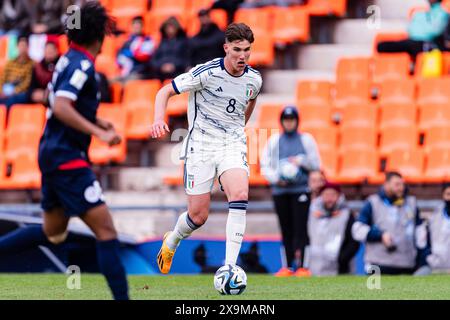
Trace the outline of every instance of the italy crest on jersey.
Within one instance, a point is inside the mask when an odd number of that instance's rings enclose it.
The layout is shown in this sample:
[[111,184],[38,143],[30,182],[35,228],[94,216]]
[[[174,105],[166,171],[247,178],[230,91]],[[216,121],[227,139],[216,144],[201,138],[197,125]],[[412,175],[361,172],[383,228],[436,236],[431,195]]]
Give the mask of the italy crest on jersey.
[[246,97],[249,98],[253,96],[254,90],[251,84],[247,84],[246,87]]

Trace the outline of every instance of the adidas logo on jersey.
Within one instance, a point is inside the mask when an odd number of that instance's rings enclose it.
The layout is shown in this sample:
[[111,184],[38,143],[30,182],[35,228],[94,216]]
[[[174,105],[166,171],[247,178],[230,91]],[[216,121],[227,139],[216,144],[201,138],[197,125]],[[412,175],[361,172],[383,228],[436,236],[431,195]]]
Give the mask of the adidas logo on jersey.
[[219,88],[214,91],[218,92],[223,92],[223,90],[220,86]]

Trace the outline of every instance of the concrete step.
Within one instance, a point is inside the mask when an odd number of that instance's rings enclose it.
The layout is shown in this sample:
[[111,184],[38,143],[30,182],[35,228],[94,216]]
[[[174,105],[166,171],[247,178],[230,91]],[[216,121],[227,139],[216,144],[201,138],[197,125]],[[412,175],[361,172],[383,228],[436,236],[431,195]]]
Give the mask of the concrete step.
[[381,8],[381,19],[407,19],[409,11],[412,7],[421,6],[426,6],[429,2],[426,0],[374,0],[373,3]]
[[368,44],[320,44],[318,45],[309,45],[301,48],[298,57],[298,63],[299,69],[308,70],[321,71],[334,72],[338,59],[345,56],[370,56],[372,53],[372,46]]
[[394,32],[405,31],[407,27],[407,19],[381,19],[379,28],[375,28],[368,24],[368,19],[346,19],[346,20],[342,20],[336,23],[333,34],[333,42],[339,44],[353,44],[372,45],[375,35],[380,32]]

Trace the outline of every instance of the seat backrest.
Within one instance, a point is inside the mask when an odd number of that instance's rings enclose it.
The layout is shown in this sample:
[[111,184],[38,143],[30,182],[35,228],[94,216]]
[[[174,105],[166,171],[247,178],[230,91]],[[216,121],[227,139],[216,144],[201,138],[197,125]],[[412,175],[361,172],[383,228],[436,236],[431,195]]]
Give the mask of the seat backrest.
[[430,150],[436,148],[442,148],[446,147],[450,148],[450,127],[448,126],[432,126],[425,132],[424,143],[426,150]]
[[308,105],[327,106],[330,104],[330,100],[331,90],[332,86],[330,82],[326,81],[299,81],[297,85],[296,93],[297,99],[297,104],[301,107],[304,105]]
[[367,178],[372,177],[377,175],[379,170],[379,157],[377,151],[373,149],[359,150],[355,149],[346,151],[341,157],[341,162],[340,175],[344,175],[346,177],[354,179],[359,177],[362,178]]
[[236,11],[234,19],[235,22],[244,23],[248,25],[251,28],[255,35],[262,35],[270,33],[271,24],[270,21],[270,15],[271,17],[270,11],[264,8],[257,8],[255,9],[240,9]]
[[377,126],[378,114],[378,107],[374,104],[363,104],[359,105],[350,105],[345,108],[342,113],[341,127],[354,127],[352,128],[361,127],[371,127],[375,128]]
[[351,105],[365,105],[369,103],[370,99],[370,84],[368,80],[364,81],[340,81],[336,83],[335,88],[335,103],[337,107],[345,107]]
[[413,149],[409,150],[395,150],[390,154],[388,155],[386,163],[386,171],[396,171],[400,172],[403,176],[419,176],[423,174],[424,167],[425,161],[425,156],[423,150],[419,149]]
[[335,150],[327,149],[319,149],[322,167],[321,169],[325,172],[325,176],[326,176],[328,180],[332,181],[336,179],[339,165],[339,157]]
[[369,57],[345,57],[339,59],[337,64],[336,75],[337,82],[346,81],[368,81],[370,78],[370,63],[371,61]]
[[380,147],[380,151],[384,154],[389,153],[397,149],[404,150],[416,149],[418,146],[419,139],[418,131],[416,127],[394,127],[381,132]]
[[418,93],[417,102],[419,105],[432,104],[450,104],[450,90],[447,88],[450,88],[450,77],[446,76],[447,77],[420,79],[418,82]]
[[8,119],[7,132],[8,136],[13,135],[17,132],[26,132],[31,134],[35,134],[40,136],[43,130],[45,123],[45,118],[46,110],[44,106],[39,104],[35,104],[23,105],[18,104],[11,107]]
[[414,127],[417,123],[418,110],[416,104],[407,105],[409,104],[398,105],[385,104],[380,107],[380,128],[381,130],[392,127],[409,126],[414,125]]
[[131,80],[125,84],[124,91],[123,99],[123,103],[126,104],[136,102],[145,101],[149,103],[153,103],[157,92],[160,88],[161,84],[159,80]]
[[377,148],[378,137],[376,127],[358,127],[354,128],[350,127],[344,127],[340,129],[340,138],[339,149],[340,153],[344,153],[350,150],[372,150]]
[[[117,14],[124,15],[136,15],[145,13],[147,9],[148,0],[110,0],[110,4],[112,12],[113,15]],[[152,1],[155,2],[154,0]]]
[[381,105],[385,104],[396,105],[412,104],[415,103],[416,91],[416,82],[412,79],[406,79],[402,80],[387,80],[380,83],[378,98]]
[[400,80],[407,79],[409,76],[411,61],[410,56],[406,53],[399,53],[397,54],[381,54],[373,56],[372,73],[372,79],[374,83],[378,84],[383,82],[387,80]]
[[321,128],[312,128],[307,130],[306,132],[310,133],[314,138],[319,149],[320,150],[331,150],[336,153],[338,142],[338,134],[339,132],[337,127],[328,126]]
[[276,129],[280,127],[280,116],[282,109],[282,105],[280,104],[267,104],[261,106],[260,109],[256,124],[257,128],[272,129]]
[[174,14],[183,14],[187,13],[188,5],[189,0],[152,0],[152,5],[151,10],[159,14],[165,14],[163,15]]

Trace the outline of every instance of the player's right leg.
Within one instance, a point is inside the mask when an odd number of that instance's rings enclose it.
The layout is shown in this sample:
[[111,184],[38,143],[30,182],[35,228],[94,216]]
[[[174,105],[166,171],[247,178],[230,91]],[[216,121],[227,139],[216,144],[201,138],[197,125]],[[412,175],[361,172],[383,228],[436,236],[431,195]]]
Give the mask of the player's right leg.
[[162,246],[157,256],[158,267],[162,273],[167,274],[170,270],[175,252],[181,241],[182,240],[189,237],[192,233],[203,225],[206,221],[208,217],[210,204],[210,192],[198,195],[188,195],[188,211],[180,215],[174,228],[172,231],[165,234]]

